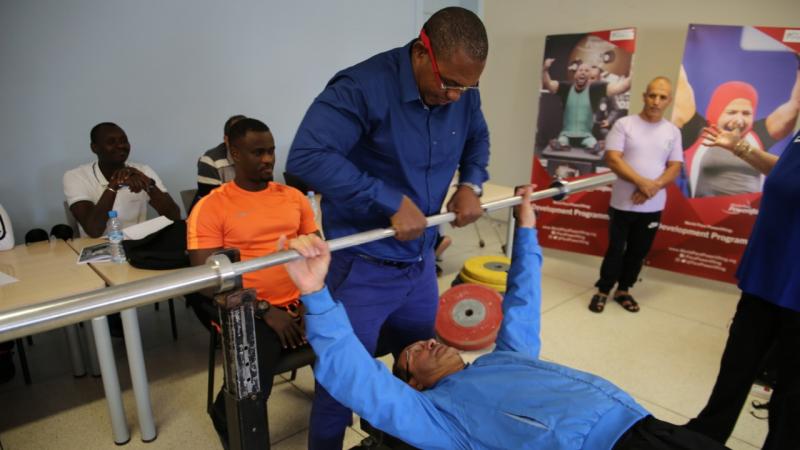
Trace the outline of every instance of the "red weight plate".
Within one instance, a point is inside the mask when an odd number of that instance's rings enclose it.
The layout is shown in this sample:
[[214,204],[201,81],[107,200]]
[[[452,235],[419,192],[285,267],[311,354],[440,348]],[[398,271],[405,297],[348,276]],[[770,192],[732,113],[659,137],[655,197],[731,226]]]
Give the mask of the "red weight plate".
[[495,340],[502,318],[502,297],[497,291],[482,285],[464,283],[453,287],[442,294],[439,301],[439,308],[436,320],[436,332],[440,339],[446,344],[461,350],[476,350],[484,348],[492,344]]

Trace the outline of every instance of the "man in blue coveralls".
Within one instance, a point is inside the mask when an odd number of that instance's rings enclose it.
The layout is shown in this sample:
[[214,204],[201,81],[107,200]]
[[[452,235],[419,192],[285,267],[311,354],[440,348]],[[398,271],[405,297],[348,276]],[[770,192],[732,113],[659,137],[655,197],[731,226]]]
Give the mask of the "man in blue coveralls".
[[532,189],[529,185],[516,191],[524,199],[516,211],[518,223],[503,310],[504,315],[494,351],[466,365],[457,350],[432,340],[420,341],[407,346],[396,360],[395,369],[408,383],[396,377],[380,362],[375,361],[359,342],[350,326],[342,304],[334,301],[324,283],[330,257],[328,246],[316,236],[301,236],[289,245],[305,257],[286,264],[287,271],[299,289],[306,308],[306,335],[317,356],[314,376],[332,395],[377,427],[419,448],[436,449],[496,448],[503,449],[612,449],[616,450],[721,449],[725,447],[698,433],[656,419],[624,392],[609,382],[593,375],[540,360],[541,267],[542,257],[535,229],[535,218],[529,199]]
[[[483,183],[488,179],[489,135],[482,111],[478,83],[488,55],[488,42],[484,25],[475,14],[463,8],[451,7],[436,12],[425,24],[419,36],[406,45],[372,57],[335,75],[307,111],[290,149],[286,169],[322,195],[323,228],[327,238],[337,238],[377,228],[394,227],[397,237],[362,245],[334,254],[326,283],[337,298],[342,299],[356,335],[370,353],[375,353],[379,335],[387,351],[398,352],[411,342],[433,337],[438,295],[434,251],[436,229],[425,229],[425,216],[439,213],[456,169],[459,174],[458,187],[446,209],[456,213],[455,226],[469,225],[482,215],[479,198]],[[311,414],[309,440],[310,450],[340,449],[345,431],[353,415],[317,384]]]

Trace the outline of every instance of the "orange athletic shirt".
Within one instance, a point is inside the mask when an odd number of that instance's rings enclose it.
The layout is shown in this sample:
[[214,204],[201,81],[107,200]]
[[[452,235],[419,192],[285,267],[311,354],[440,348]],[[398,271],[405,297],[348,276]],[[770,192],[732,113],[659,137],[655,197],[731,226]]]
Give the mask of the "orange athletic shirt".
[[[187,248],[191,250],[238,247],[242,261],[275,253],[279,236],[284,235],[289,239],[317,231],[313,212],[307,199],[300,191],[288,186],[272,182],[263,191],[253,192],[244,190],[231,181],[215,189],[196,204],[187,220]],[[243,287],[256,289],[258,298],[277,306],[286,306],[299,298],[299,292],[282,265],[243,274]]]

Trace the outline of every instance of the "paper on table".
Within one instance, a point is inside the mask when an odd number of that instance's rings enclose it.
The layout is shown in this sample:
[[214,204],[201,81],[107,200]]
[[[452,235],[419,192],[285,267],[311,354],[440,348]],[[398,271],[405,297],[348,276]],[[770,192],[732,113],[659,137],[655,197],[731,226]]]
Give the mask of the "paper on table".
[[160,230],[173,223],[173,221],[163,216],[159,216],[159,217],[124,228],[123,233],[126,239],[136,240],[141,239],[151,234]]
[[0,272],[0,286],[13,283],[18,281],[19,280],[3,272]]

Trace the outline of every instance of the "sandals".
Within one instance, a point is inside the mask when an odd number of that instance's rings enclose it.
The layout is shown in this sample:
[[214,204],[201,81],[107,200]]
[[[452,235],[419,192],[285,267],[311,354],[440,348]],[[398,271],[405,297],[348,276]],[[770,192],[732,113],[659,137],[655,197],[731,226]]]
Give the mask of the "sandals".
[[640,309],[638,304],[631,295],[627,294],[623,294],[614,297],[614,301],[624,308],[627,312],[635,313],[639,311]]
[[607,296],[603,296],[596,293],[591,299],[589,307],[588,306],[589,310],[595,313],[602,313],[605,307],[607,300]]

